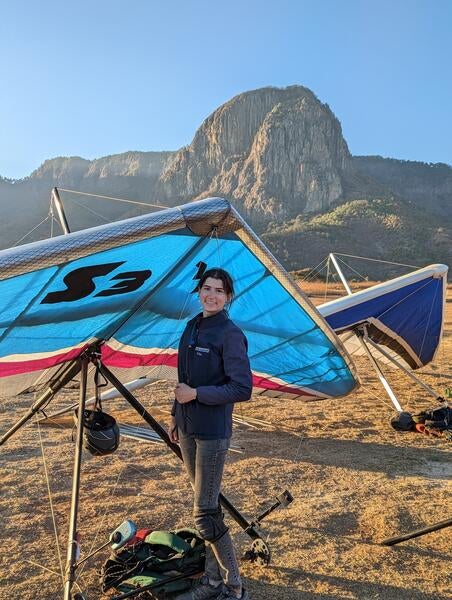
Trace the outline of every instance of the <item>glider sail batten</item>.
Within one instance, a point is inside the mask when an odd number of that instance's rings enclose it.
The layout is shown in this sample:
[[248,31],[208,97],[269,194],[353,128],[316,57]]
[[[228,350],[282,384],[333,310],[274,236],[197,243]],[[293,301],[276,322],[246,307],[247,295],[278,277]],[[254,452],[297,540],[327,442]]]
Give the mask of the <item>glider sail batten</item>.
[[103,355],[105,363],[122,371],[126,379],[150,373],[161,378],[175,376],[177,343],[187,319],[200,311],[196,296],[192,294],[197,265],[223,266],[230,271],[236,283],[237,298],[231,309],[231,318],[239,322],[248,338],[256,387],[269,395],[284,395],[314,398],[344,395],[356,386],[350,362],[342,356],[340,343],[317,312],[306,300],[280,266],[226,200],[210,199],[30,245],[16,249],[18,260],[14,263],[12,250],[0,254],[0,264],[3,268],[0,284],[0,297],[8,298],[1,320],[1,327],[9,332],[0,344],[0,376],[5,384],[11,383],[11,392],[20,388],[11,373],[25,374],[28,386],[32,370],[38,376],[42,370],[58,364],[93,340],[105,340]]

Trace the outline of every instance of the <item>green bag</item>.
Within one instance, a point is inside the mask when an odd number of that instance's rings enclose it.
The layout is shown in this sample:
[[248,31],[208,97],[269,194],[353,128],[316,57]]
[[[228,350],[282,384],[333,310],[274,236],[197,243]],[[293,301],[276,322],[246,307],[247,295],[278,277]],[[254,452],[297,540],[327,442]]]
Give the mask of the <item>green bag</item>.
[[[152,531],[142,540],[130,545],[126,545],[111,555],[104,564],[101,571],[101,583],[103,592],[113,588],[123,593],[132,591],[150,585],[155,585],[151,592],[168,594],[181,592],[190,588],[192,584],[192,575],[204,572],[205,558],[205,544],[203,540],[195,529],[186,528],[173,531]],[[172,581],[175,576],[179,579]]]

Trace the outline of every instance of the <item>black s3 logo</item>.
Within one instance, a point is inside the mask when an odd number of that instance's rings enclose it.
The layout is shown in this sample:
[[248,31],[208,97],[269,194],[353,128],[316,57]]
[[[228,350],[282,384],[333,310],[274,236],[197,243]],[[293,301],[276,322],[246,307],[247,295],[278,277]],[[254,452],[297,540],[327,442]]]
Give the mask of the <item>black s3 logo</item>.
[[[70,272],[64,277],[63,282],[68,287],[64,290],[48,293],[40,304],[53,304],[63,302],[71,302],[79,300],[88,296],[96,290],[96,286],[93,280],[97,277],[107,275],[125,263],[123,262],[117,262],[78,268]],[[127,293],[139,289],[152,274],[152,270],[143,270],[139,271],[131,271],[119,273],[110,279],[119,281],[111,287],[100,291],[93,296],[96,297],[104,297]]]

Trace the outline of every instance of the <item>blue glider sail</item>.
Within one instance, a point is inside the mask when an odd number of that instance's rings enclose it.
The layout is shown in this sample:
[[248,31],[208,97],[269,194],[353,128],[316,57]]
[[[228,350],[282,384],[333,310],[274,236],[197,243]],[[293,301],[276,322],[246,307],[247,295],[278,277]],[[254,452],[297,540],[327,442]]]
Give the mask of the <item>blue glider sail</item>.
[[378,345],[384,346],[385,351],[406,367],[417,369],[431,362],[434,358],[441,340],[444,320],[447,285],[447,265],[432,265],[348,296],[326,303],[317,307],[332,328],[341,338],[349,353],[353,355],[362,353],[362,348],[353,332],[365,323],[369,338]]
[[218,266],[227,269],[234,279],[236,296],[230,309],[231,318],[243,329],[248,339],[255,391],[274,396],[302,397],[308,399],[344,396],[356,386],[352,364],[337,337],[227,200],[213,198],[0,252],[0,382],[3,395],[11,395],[46,383],[62,363],[75,359],[90,344],[99,343],[104,363],[115,369],[123,381],[144,376],[154,379],[177,379],[177,343],[187,320],[201,310],[198,298],[193,292],[200,269]]

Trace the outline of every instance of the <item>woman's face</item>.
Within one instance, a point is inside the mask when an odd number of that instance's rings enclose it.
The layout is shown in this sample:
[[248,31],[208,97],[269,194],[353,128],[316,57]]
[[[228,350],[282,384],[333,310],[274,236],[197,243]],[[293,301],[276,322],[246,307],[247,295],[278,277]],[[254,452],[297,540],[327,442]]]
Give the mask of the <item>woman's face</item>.
[[223,310],[224,306],[230,300],[230,296],[225,291],[223,282],[219,279],[208,277],[203,284],[199,291],[199,296],[203,309],[203,317],[211,316]]

